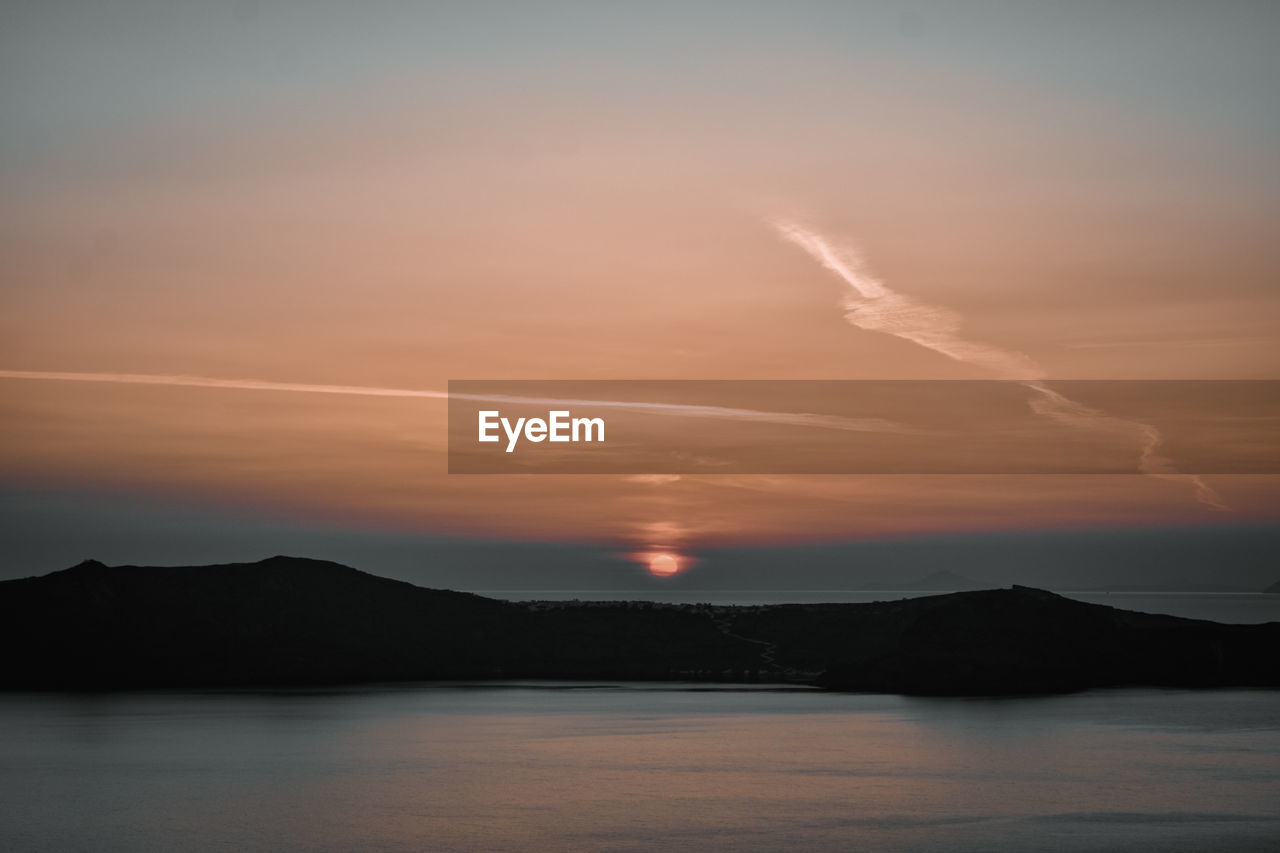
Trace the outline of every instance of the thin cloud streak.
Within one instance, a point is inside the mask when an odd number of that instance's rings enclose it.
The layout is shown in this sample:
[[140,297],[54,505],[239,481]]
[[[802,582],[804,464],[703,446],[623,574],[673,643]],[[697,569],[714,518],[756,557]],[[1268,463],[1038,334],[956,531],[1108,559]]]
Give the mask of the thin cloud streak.
[[1039,395],[1028,403],[1035,413],[1068,426],[1136,438],[1141,447],[1138,468],[1145,475],[1192,484],[1198,501],[1217,510],[1231,510],[1198,475],[1180,474],[1170,460],[1158,452],[1164,438],[1154,425],[1111,416],[1075,401],[1046,387],[1041,381],[1047,375],[1039,365],[1024,354],[966,339],[957,334],[964,318],[955,311],[923,303],[896,292],[868,273],[859,254],[850,248],[833,246],[824,237],[794,222],[773,219],[769,222],[782,237],[797,246],[850,286],[843,301],[846,320],[858,328],[892,335],[912,342],[959,362],[990,370],[1005,379],[1016,380]]
[[449,395],[445,392],[365,386],[357,386],[278,382],[252,379],[226,379],[178,374],[145,374],[0,370],[0,378],[38,380],[65,381],[209,388],[236,390],[276,391],[367,396],[447,399]]
[[867,271],[859,254],[848,248],[834,247],[819,235],[794,223],[775,221],[771,225],[787,240],[798,246],[848,285],[852,292],[846,294],[843,303],[846,321],[859,328],[892,335],[939,353],[955,361],[987,369],[1006,379],[1029,380],[1043,378],[1046,374],[1035,362],[1025,355],[961,337],[958,333],[963,321],[962,315],[948,309],[920,302],[890,289]]
[[713,418],[845,431],[927,435],[934,431],[914,428],[881,418],[856,418],[810,413],[788,413],[729,407],[623,401],[540,397],[496,394],[490,395],[380,387],[281,382],[251,379],[226,379],[179,374],[149,374],[1,370],[0,378],[222,389],[387,397],[464,400],[497,403],[574,406],[625,409],[679,417]]
[[1021,383],[1043,396],[1029,402],[1031,409],[1038,414],[1066,425],[1094,431],[1106,432],[1137,440],[1141,446],[1138,468],[1141,473],[1160,479],[1192,485],[1197,501],[1215,509],[1226,511],[1232,510],[1213,489],[1207,485],[1199,475],[1179,473],[1172,461],[1158,451],[1164,439],[1162,433],[1153,425],[1108,415],[1098,410],[1070,399],[1036,381]]

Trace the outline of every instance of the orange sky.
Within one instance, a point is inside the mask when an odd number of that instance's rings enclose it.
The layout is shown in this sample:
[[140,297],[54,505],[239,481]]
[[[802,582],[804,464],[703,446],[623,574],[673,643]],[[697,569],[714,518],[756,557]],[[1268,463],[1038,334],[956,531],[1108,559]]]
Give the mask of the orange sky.
[[[1027,356],[1056,378],[1277,378],[1280,374],[1280,259],[1272,233],[1280,211],[1275,51],[1255,30],[1276,27],[1275,12],[1241,4],[1233,18],[1179,9],[1156,30],[1132,10],[1000,14],[925,5],[909,19],[881,6],[838,11],[823,3],[749,10],[736,17],[664,6],[639,16],[558,5],[538,16],[493,3],[494,24],[458,8],[346,20],[333,10],[302,19],[270,10],[246,22],[209,12],[154,21],[126,2],[137,23],[96,33],[92,10],[22,13],[6,28],[2,102],[19,131],[0,152],[1,370],[162,374],[439,390],[451,379],[990,378],[990,372],[899,337],[850,325],[840,302],[848,287],[769,226],[771,218],[795,218],[833,242],[857,246],[874,276],[912,300],[958,313],[965,338]],[[830,541],[905,532],[1220,520],[1181,483],[1136,477],[690,477],[652,482],[620,477],[471,477],[445,474],[445,402],[289,392],[0,379],[0,466],[7,477],[178,491],[397,528],[498,537],[605,541],[640,550],[740,541]],[[1236,519],[1277,517],[1280,480],[1266,477],[1209,478]],[[210,27],[220,48],[191,48]]]

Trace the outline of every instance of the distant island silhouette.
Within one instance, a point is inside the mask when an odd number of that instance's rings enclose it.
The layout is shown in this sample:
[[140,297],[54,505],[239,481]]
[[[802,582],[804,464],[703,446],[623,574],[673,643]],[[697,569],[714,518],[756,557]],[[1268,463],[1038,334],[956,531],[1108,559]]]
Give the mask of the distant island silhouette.
[[0,633],[9,656],[0,683],[4,689],[86,690],[168,687],[243,687],[411,681],[522,679],[752,681],[805,683],[841,690],[931,695],[988,695],[1065,692],[1104,686],[1280,687],[1280,623],[1235,625],[1126,611],[1018,586],[871,603],[726,606],[638,602],[505,602],[467,593],[427,589],[326,561],[278,556],[254,563],[185,567],[106,566],[94,560],[40,577],[0,582]]

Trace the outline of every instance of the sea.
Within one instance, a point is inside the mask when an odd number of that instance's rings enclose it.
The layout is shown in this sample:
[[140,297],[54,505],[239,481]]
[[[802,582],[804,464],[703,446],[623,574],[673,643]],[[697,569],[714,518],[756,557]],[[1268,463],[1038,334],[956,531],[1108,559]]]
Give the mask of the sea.
[[[1045,697],[927,698],[827,692],[802,686],[663,683],[491,682],[373,685],[336,689],[0,693],[0,849],[8,851],[616,851],[1272,851],[1280,849],[1280,691],[1115,689]],[[1273,605],[1209,596],[1165,595],[1165,611],[1234,612],[1246,622]]]

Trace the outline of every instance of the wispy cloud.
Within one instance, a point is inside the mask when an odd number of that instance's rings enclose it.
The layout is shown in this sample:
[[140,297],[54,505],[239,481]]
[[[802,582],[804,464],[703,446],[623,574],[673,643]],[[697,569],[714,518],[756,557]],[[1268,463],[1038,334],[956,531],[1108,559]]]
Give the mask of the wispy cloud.
[[892,290],[867,271],[860,255],[851,248],[833,245],[816,233],[793,222],[775,221],[773,225],[784,238],[797,245],[847,284],[849,289],[843,300],[846,320],[858,328],[887,334],[910,341],[959,362],[986,369],[1005,379],[1035,379],[1044,377],[1044,371],[1032,360],[1023,354],[964,338],[958,333],[964,319],[957,312],[918,301]]
[[1027,355],[962,337],[959,333],[964,318],[956,311],[924,303],[893,290],[867,271],[860,254],[850,247],[833,245],[817,232],[791,221],[773,220],[769,222],[783,238],[796,245],[849,286],[843,301],[846,320],[856,327],[905,339],[961,363],[985,369],[1001,378],[1017,381],[1036,393],[1029,404],[1034,413],[1068,426],[1130,438],[1140,445],[1138,470],[1150,476],[1189,483],[1194,489],[1197,500],[1217,510],[1230,509],[1199,476],[1179,473],[1169,459],[1158,452],[1164,438],[1156,427],[1146,423],[1115,417],[1070,399],[1044,385],[1045,371]]
[[232,379],[175,374],[100,373],[88,372],[29,371],[0,369],[0,379],[40,380],[205,388],[215,389],[389,397],[462,400],[519,405],[569,406],[620,409],[669,416],[733,420],[842,431],[929,435],[931,431],[912,427],[882,418],[858,418],[812,413],[792,413],[719,406],[496,394],[449,393],[444,391],[362,386],[282,382],[253,379]]
[[448,392],[379,387],[280,382],[252,379],[228,379],[178,374],[149,374],[1,370],[0,378],[36,380],[148,385],[244,390],[392,397],[448,399]]
[[1032,410],[1038,414],[1065,425],[1093,431],[1107,433],[1135,441],[1141,447],[1137,470],[1147,475],[1162,479],[1189,484],[1194,489],[1195,497],[1200,502],[1217,510],[1231,510],[1220,496],[1197,475],[1179,473],[1172,461],[1159,452],[1163,439],[1161,432],[1154,426],[1146,423],[1108,415],[1101,411],[1070,399],[1037,381],[1022,383],[1039,394],[1028,403]]

